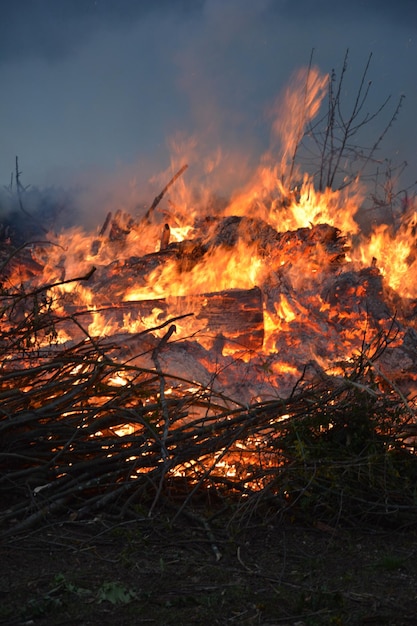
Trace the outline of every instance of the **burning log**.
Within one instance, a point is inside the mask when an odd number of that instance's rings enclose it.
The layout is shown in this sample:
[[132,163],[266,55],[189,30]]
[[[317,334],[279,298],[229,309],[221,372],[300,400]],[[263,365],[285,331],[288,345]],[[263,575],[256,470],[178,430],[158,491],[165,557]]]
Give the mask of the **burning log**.
[[101,304],[110,297],[113,302],[123,300],[125,292],[134,288],[138,290],[148,285],[150,275],[157,270],[162,270],[169,263],[174,264],[174,271],[178,277],[187,280],[186,275],[198,264],[203,262],[208,254],[219,248],[232,248],[241,241],[253,247],[253,251],[266,258],[273,271],[283,263],[295,257],[308,257],[311,263],[322,269],[334,270],[344,261],[347,249],[346,240],[338,229],[325,225],[279,233],[261,220],[232,216],[208,225],[199,224],[200,229],[208,231],[206,236],[184,241],[168,243],[167,237],[163,238],[160,250],[140,257],[131,256],[125,260],[117,260],[104,267],[98,268],[91,286],[97,297],[97,301]]
[[285,254],[290,257],[296,253],[306,254],[320,248],[326,256],[322,261],[324,266],[328,260],[330,264],[344,260],[346,250],[346,238],[341,234],[340,230],[326,224],[320,224],[307,228],[300,228],[294,231],[279,232],[262,220],[258,219],[238,216],[229,216],[209,226],[209,235],[204,242],[208,249],[219,246],[233,247],[240,241],[250,247],[254,246],[262,256],[271,255],[277,256]]
[[392,319],[393,315],[393,311],[384,297],[383,277],[377,268],[371,267],[362,269],[358,272],[349,271],[341,273],[333,282],[331,286],[323,290],[323,299],[329,303],[335,310],[343,311],[343,313],[357,311],[359,307],[366,311],[370,314],[371,320],[375,321],[385,319]]
[[[127,317],[134,326],[139,333],[149,329],[149,319],[154,319],[154,325],[162,324],[176,316],[186,317],[193,316],[187,320],[186,335],[197,335],[202,345],[216,346],[220,351],[224,346],[233,349],[259,350],[262,346],[264,333],[262,293],[257,287],[249,290],[236,289],[193,296],[134,301],[103,305],[96,311],[82,310],[78,307],[67,307],[68,317],[75,316],[80,319],[81,325],[85,328],[93,324],[96,315],[101,315],[101,324],[105,327],[122,328]],[[71,333],[74,339],[78,340],[85,336],[81,328],[72,328]]]

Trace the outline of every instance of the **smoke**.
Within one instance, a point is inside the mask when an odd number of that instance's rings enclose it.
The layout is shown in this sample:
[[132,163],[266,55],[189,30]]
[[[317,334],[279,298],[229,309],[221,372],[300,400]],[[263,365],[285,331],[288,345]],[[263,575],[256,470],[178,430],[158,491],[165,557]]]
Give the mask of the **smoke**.
[[21,162],[24,183],[43,188],[73,188],[73,203],[82,211],[84,223],[89,226],[100,223],[107,210],[118,205],[137,211],[149,204],[181,163],[188,161],[187,180],[227,195],[246,180],[270,145],[270,109],[294,72],[307,65],[314,48],[314,62],[323,74],[341,70],[346,49],[350,48],[349,67],[344,86],[343,101],[349,104],[356,95],[357,83],[370,52],[374,53],[368,77],[373,80],[368,109],[372,111],[391,93],[393,104],[403,92],[407,95],[398,120],[384,142],[379,157],[409,162],[410,180],[416,178],[415,148],[417,137],[414,112],[417,108],[417,86],[413,78],[417,53],[417,26],[415,2],[358,2],[343,3],[276,0],[168,0],[132,2],[128,0],[30,0],[5,4],[0,25],[0,79],[3,89],[0,105],[0,175],[7,186],[16,154]]

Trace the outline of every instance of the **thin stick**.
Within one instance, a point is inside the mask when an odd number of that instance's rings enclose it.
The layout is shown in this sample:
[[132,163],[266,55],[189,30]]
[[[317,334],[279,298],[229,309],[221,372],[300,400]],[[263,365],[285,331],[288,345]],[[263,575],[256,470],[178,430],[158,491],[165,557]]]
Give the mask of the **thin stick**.
[[6,298],[15,298],[19,297],[23,298],[31,297],[55,287],[66,284],[74,282],[83,281],[88,281],[96,270],[96,267],[93,266],[86,275],[79,277],[68,279],[54,283],[47,284],[42,286],[27,294],[14,294],[3,296]]
[[111,219],[112,219],[112,213],[110,210],[107,215],[103,224],[99,232],[99,236],[103,236],[105,232],[106,231]]
[[175,182],[186,170],[188,168],[188,164],[184,164],[180,169],[172,178],[163,189],[159,195],[155,197],[151,205],[147,211],[142,221],[149,222],[150,217],[153,212],[160,202],[168,190]]
[[151,516],[162,489],[164,478],[169,468],[169,459],[166,444],[169,432],[170,420],[169,410],[165,395],[165,379],[159,360],[159,352],[167,343],[172,334],[176,331],[176,325],[171,325],[167,332],[161,340],[157,347],[153,351],[152,356],[159,379],[160,387],[160,404],[164,421],[164,427],[161,439],[161,452],[163,463],[163,468],[157,492],[149,511],[149,517]]
[[20,209],[28,218],[35,222],[38,227],[46,234],[49,232],[45,229],[41,223],[30,213],[24,208],[21,196],[21,189],[26,190],[23,186],[20,181],[20,172],[18,166],[18,158],[16,155],[15,160],[15,169],[16,173],[15,174],[17,195]]

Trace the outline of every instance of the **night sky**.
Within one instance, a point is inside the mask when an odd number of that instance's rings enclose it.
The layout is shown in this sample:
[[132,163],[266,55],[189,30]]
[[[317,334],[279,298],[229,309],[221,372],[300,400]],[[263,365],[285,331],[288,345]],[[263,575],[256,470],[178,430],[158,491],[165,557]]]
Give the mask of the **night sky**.
[[355,97],[357,84],[370,53],[372,58],[368,75],[372,82],[368,108],[377,108],[390,94],[392,98],[381,122],[381,128],[401,95],[406,95],[399,117],[383,144],[380,156],[409,164],[406,171],[409,182],[417,179],[417,2],[413,0],[351,0],[347,2],[328,0],[26,0],[15,2],[2,0],[0,23],[0,184],[8,185],[17,154],[24,183],[38,186],[75,184],[81,179],[97,186],[110,179],[124,181],[146,179],[169,167],[173,144],[179,153],[184,146],[194,145],[194,168],[202,167],[202,157],[216,152],[242,154],[242,162],[255,161],[268,145],[271,106],[296,69],[307,65],[314,49],[313,62],[323,72],[340,71],[347,48],[350,59],[343,97],[347,104]]

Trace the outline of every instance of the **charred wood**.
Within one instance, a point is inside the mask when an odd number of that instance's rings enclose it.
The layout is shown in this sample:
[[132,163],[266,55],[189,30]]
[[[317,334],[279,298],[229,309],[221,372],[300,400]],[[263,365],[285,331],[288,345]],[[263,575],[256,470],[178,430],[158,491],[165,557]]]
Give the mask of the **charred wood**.
[[183,173],[187,170],[188,166],[189,165],[185,164],[180,169],[172,178],[163,189],[158,196],[156,196],[151,205],[147,211],[142,221],[149,224],[150,218],[154,211],[169,189]]
[[[100,315],[103,327],[117,327],[122,328],[127,317],[134,324],[137,332],[146,331],[149,327],[149,318],[154,319],[154,325],[162,325],[173,318],[192,316],[187,322],[187,333],[197,333],[203,343],[220,346],[226,345],[235,349],[244,349],[259,350],[262,346],[264,333],[263,324],[263,305],[261,290],[256,287],[249,290],[236,289],[191,296],[103,304],[96,312],[73,306],[67,308],[68,317],[66,323],[71,326],[71,335],[77,340],[83,336],[82,328],[87,328],[94,320],[96,315]],[[71,318],[79,319],[80,327],[72,327]]]
[[170,236],[170,228],[168,223],[166,223],[163,228],[161,236],[160,245],[160,250],[164,250],[168,247]]

